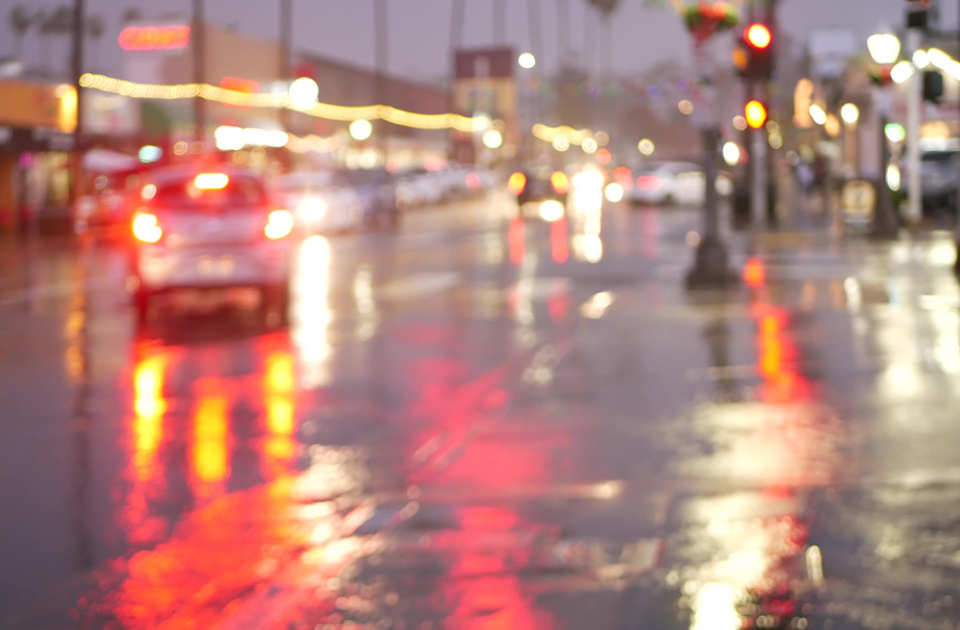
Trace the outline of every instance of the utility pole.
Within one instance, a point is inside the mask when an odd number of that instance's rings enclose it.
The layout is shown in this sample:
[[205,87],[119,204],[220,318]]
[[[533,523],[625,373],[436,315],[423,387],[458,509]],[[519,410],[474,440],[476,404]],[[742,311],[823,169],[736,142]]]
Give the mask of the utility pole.
[[[956,254],[955,265],[955,274],[960,275],[960,193],[955,196],[958,205],[955,216],[955,235],[954,233]],[[960,25],[958,25],[958,35],[960,35]],[[958,98],[958,107],[960,107],[960,98]]]
[[83,108],[82,89],[80,83],[83,72],[83,52],[85,17],[85,0],[74,0],[74,10],[72,30],[71,75],[76,95],[76,124],[73,132],[74,150],[73,179],[70,196],[71,218],[76,211],[77,204],[85,192],[83,159],[85,151],[85,139],[83,131]]
[[[280,65],[279,71],[281,84],[286,86],[291,79],[292,37],[292,0],[280,0],[280,34],[281,38]],[[288,108],[280,108],[281,125],[284,131],[290,134],[290,112]]]
[[[908,80],[906,85],[907,93],[907,151],[908,189],[911,193],[908,197],[907,221],[914,224],[919,223],[922,217],[922,198],[921,159],[919,142],[923,83],[923,70],[918,70]],[[908,23],[906,38],[906,51],[908,59],[912,59],[915,52],[920,48],[921,36],[921,28],[915,27]]]
[[[193,0],[193,23],[191,32],[193,59],[194,83],[199,86],[205,82],[205,24],[203,0]],[[205,125],[205,102],[198,94],[194,99],[194,140],[199,143],[203,142],[205,135],[204,131]]]
[[493,9],[494,13],[494,36],[495,44],[499,46],[506,45],[507,39],[506,33],[507,29],[507,21],[505,0],[495,0]]
[[[386,0],[375,0],[375,57],[376,73],[375,82],[376,104],[385,105],[386,96],[385,91],[385,75],[387,70],[388,54],[388,44],[387,11]],[[384,162],[386,164],[388,152],[386,134],[386,126],[382,120],[375,123],[379,128],[375,133],[375,142],[380,146]]]

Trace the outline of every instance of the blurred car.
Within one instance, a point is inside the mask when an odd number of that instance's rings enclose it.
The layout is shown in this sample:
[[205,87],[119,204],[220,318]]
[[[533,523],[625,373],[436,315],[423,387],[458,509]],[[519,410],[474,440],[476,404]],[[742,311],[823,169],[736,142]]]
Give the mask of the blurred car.
[[526,218],[531,215],[530,205],[536,202],[536,211],[534,215],[549,221],[554,221],[564,217],[570,185],[569,177],[563,171],[546,168],[537,168],[517,171],[510,175],[507,184],[508,191],[517,199],[519,216]]
[[326,233],[359,229],[363,222],[363,210],[361,198],[354,188],[341,178],[337,173],[325,171],[311,171],[288,174],[280,178],[276,188],[279,196],[286,208],[293,213],[295,225],[299,230],[307,234]]
[[395,188],[396,203],[403,208],[434,204],[439,203],[447,199],[449,194],[449,186],[437,173],[428,171],[424,169],[419,169],[405,172],[397,176]]
[[131,287],[139,321],[147,321],[152,299],[159,294],[184,289],[220,289],[230,287],[255,287],[261,290],[264,308],[275,308],[285,317],[289,299],[289,239],[295,225],[292,213],[272,203],[262,178],[251,170],[234,166],[218,165],[210,170],[193,166],[174,166],[157,169],[146,178],[131,220],[133,243],[131,250]]
[[397,178],[384,168],[368,169],[343,170],[338,172],[339,176],[359,195],[363,219],[368,225],[375,226],[381,225],[393,227],[398,227],[400,220],[400,209],[397,202]]
[[[705,202],[705,176],[700,165],[692,162],[660,162],[647,164],[632,170],[636,178],[634,185],[628,192],[630,203],[656,205],[699,205]],[[732,194],[732,183],[728,175],[720,173],[717,180],[717,190],[723,197]]]
[[123,191],[108,189],[98,193],[81,197],[77,202],[75,217],[75,233],[80,234],[92,234],[98,236],[113,237],[118,232],[125,229],[129,222],[129,204],[126,196]]
[[[954,150],[924,151],[921,157],[922,212],[924,216],[933,216],[938,214],[955,215],[956,211],[958,189],[960,189],[960,152]],[[905,167],[901,176],[902,190],[905,197],[909,196],[909,176],[908,171]]]

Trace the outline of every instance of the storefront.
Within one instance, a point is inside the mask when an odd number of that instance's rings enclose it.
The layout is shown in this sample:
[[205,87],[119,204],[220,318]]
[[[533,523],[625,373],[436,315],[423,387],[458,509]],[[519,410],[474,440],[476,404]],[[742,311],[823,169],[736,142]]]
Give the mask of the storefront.
[[71,86],[0,79],[0,194],[0,232],[8,232],[38,225],[44,217],[69,216],[68,205],[70,185],[69,170],[69,156],[74,144],[72,134],[76,119],[76,92]]

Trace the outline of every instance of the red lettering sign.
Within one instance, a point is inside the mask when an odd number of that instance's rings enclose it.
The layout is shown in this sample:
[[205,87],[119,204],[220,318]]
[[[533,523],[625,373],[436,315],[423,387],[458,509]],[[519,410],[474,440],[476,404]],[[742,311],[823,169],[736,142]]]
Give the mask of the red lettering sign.
[[128,51],[151,50],[167,50],[184,48],[189,44],[191,27],[184,25],[167,25],[165,26],[127,27],[120,33],[119,42],[121,48]]

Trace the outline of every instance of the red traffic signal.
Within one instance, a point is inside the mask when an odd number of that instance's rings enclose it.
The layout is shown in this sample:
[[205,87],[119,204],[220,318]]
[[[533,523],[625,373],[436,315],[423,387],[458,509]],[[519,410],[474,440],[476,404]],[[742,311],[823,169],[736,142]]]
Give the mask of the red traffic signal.
[[752,100],[745,105],[745,116],[748,126],[753,129],[759,129],[763,127],[767,119],[767,109],[762,103],[756,100]]
[[759,23],[753,23],[744,30],[744,40],[752,47],[756,49],[763,50],[767,49],[771,45],[772,39],[772,35],[770,30],[766,25]]

